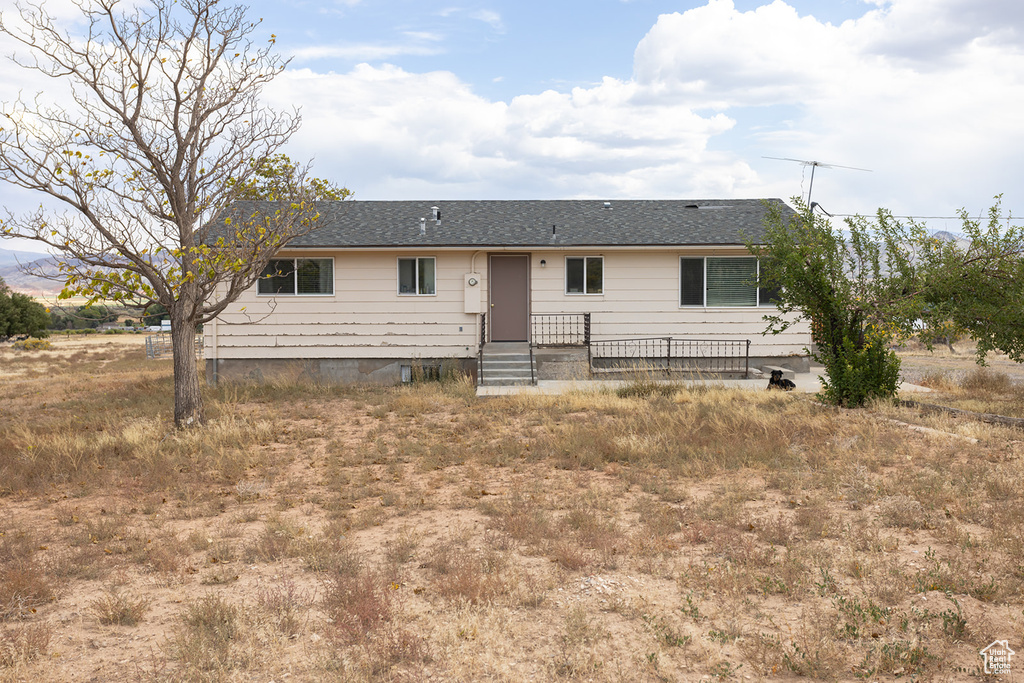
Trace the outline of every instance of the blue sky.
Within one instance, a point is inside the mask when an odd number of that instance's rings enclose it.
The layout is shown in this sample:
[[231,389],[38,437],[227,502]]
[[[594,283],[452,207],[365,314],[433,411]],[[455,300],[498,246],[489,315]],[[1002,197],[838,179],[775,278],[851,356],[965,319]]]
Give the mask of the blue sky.
[[[362,2],[257,4],[252,6],[277,33],[283,52],[298,56],[295,65],[344,72],[361,62],[394,64],[410,71],[450,70],[472,86],[476,94],[506,102],[520,94],[594,85],[607,76],[626,80],[632,76],[634,50],[661,14],[683,11],[705,3],[658,0],[555,0],[548,2],[473,2],[462,4],[413,0],[391,1],[366,0]],[[790,2],[827,21],[838,22],[855,16],[860,2]],[[752,10],[764,3],[748,1],[734,3],[737,10]],[[313,57],[312,47],[337,51],[319,59]]]
[[[288,70],[265,91],[265,101],[276,108],[301,107],[304,124],[285,149],[295,159],[315,158],[314,173],[347,185],[358,199],[793,197],[808,194],[810,168],[762,157],[788,157],[872,170],[816,169],[813,199],[833,213],[870,213],[882,205],[901,215],[952,216],[960,206],[979,214],[1001,192],[1007,209],[1021,208],[1023,132],[1019,113],[1024,106],[1024,3],[1001,0],[683,0],[475,0],[443,2],[428,0],[251,1],[251,16],[265,19],[260,31],[276,34],[279,51],[294,58]],[[37,84],[6,66],[0,96],[5,100]],[[33,199],[0,187],[0,203],[15,210]],[[955,221],[932,220],[934,229],[955,229]]]

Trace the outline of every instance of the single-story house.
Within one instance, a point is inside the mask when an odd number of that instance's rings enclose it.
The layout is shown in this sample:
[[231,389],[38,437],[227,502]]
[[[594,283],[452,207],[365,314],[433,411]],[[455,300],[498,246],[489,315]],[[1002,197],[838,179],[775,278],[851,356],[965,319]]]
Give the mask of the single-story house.
[[765,336],[764,314],[773,308],[770,292],[756,285],[759,263],[743,244],[761,239],[767,202],[791,212],[781,200],[737,199],[733,200],[357,201],[323,202],[320,228],[294,241],[273,260],[260,281],[204,329],[207,378],[265,378],[396,382],[447,361],[489,383],[509,379],[511,364],[528,362],[525,378],[570,377],[620,370],[633,364],[696,371],[741,373],[768,364],[804,370],[811,340],[808,326],[799,324],[783,334]]

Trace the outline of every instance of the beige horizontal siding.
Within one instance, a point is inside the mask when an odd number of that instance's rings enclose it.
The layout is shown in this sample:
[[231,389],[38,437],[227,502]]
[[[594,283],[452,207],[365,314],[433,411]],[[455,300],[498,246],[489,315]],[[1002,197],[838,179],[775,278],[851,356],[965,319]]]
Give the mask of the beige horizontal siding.
[[472,357],[476,352],[475,347],[470,347],[468,351],[463,347],[447,345],[422,345],[413,349],[406,347],[344,346],[325,340],[321,344],[296,346],[237,347],[219,346],[219,359],[251,359],[255,358],[286,359],[350,358],[355,359],[394,359],[399,360],[420,358],[424,359],[465,358]]
[[[280,257],[300,256],[334,257],[334,295],[314,296],[293,295],[277,296],[259,295],[253,287],[222,315],[216,325],[218,358],[366,358],[467,357],[475,354],[479,335],[479,316],[464,313],[464,274],[470,270],[472,252],[415,253],[411,252],[364,252],[301,254],[285,252]],[[436,295],[402,295],[397,292],[398,258],[432,256],[436,259]],[[477,256],[477,269],[485,268],[486,256]],[[212,326],[207,326],[208,346],[212,346]]]
[[[479,315],[464,313],[465,274],[470,272],[474,251],[362,252],[302,253],[297,256],[335,257],[335,293],[329,296],[263,296],[250,289],[224,313],[217,324],[206,326],[208,355],[222,358],[395,358],[465,356],[475,354],[479,335]],[[810,342],[807,324],[800,324],[783,334],[762,336],[767,324],[761,318],[775,310],[768,308],[679,308],[679,257],[688,253],[682,250],[534,250],[530,259],[531,313],[591,313],[594,339],[659,336],[692,337],[711,339],[751,339],[751,355],[799,355]],[[434,255],[437,267],[436,294],[422,297],[397,294],[397,258]],[[604,256],[604,293],[600,295],[569,295],[565,293],[565,256]],[[483,309],[488,310],[488,252],[478,252],[473,270],[480,274],[480,284],[469,294],[482,297]],[[745,250],[717,250],[717,255],[746,255]],[[707,251],[688,254],[707,256]],[[216,332],[217,348],[212,348]]]
[[[808,325],[800,323],[781,335],[763,335],[767,326],[762,317],[776,312],[772,307],[742,308],[703,308],[679,306],[679,257],[684,256],[749,256],[744,249],[718,250],[713,254],[671,250],[657,251],[578,250],[568,253],[573,256],[603,256],[604,264],[603,294],[597,295],[565,294],[565,252],[535,252],[532,258],[532,313],[591,312],[592,338],[596,340],[661,336],[686,337],[709,339],[750,339],[752,356],[800,355],[811,342]],[[542,259],[546,261],[546,267],[539,266]]]

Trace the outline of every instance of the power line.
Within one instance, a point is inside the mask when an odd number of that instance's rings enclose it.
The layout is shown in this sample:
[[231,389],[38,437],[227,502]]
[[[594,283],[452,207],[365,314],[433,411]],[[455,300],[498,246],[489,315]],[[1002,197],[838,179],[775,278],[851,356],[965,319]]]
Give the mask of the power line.
[[[891,214],[893,218],[920,220],[961,220],[965,217],[959,216],[932,216],[910,215],[899,215]],[[840,217],[872,217],[876,212],[871,213],[839,214],[830,214],[831,216]],[[1003,216],[999,218],[999,222],[1004,222],[1008,221],[1019,222],[1024,221],[1024,217],[1015,217]],[[968,216],[968,220],[988,220],[988,215],[974,217]],[[814,203],[820,208],[820,204]]]

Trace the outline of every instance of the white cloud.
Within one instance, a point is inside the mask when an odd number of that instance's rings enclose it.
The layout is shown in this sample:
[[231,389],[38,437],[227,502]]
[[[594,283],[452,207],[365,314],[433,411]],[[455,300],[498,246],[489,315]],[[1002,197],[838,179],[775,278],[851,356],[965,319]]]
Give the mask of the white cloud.
[[880,0],[861,17],[835,26],[801,14],[781,0],[748,12],[737,11],[730,0],[709,0],[707,5],[685,12],[661,16],[636,48],[632,80],[606,78],[594,86],[513,96],[506,104],[481,97],[454,73],[414,73],[391,66],[360,66],[346,74],[287,73],[273,91],[280,102],[303,102],[305,125],[293,145],[299,156],[317,156],[318,172],[348,183],[363,198],[606,196],[610,197],[791,196],[807,189],[808,177],[796,165],[761,161],[760,156],[784,156],[873,169],[873,173],[818,169],[814,198],[836,211],[871,211],[880,204],[904,212],[947,213],[964,204],[976,210],[995,193],[1019,186],[1016,157],[1024,142],[1017,112],[1024,103],[1024,51],[1006,36],[1018,34],[1024,11],[1008,12],[1004,21],[989,0]]
[[420,44],[410,43],[408,44],[353,44],[308,46],[294,50],[293,55],[294,59],[300,62],[306,62],[321,59],[337,59],[367,61],[374,61],[391,59],[402,56],[426,56],[438,54],[442,52],[441,48]]
[[[287,151],[297,158],[316,157],[316,173],[349,185],[361,198],[648,197],[792,196],[800,191],[800,167],[760,159],[762,155],[801,158],[873,169],[874,173],[818,169],[814,197],[832,211],[870,211],[882,204],[899,212],[947,213],[960,206],[981,209],[994,193],[1006,190],[1008,207],[1024,198],[1011,196],[1022,184],[1017,159],[1024,143],[1018,112],[1024,103],[1024,4],[996,0],[870,0],[860,17],[835,26],[801,14],[781,0],[742,13],[728,0],[710,0],[703,7],[659,17],[635,50],[632,79],[606,78],[590,86],[517,95],[504,102],[484,98],[454,72],[418,73],[386,65],[359,65],[347,73],[319,73],[311,68],[289,70],[266,90],[268,102],[282,109],[301,105],[305,124]],[[402,55],[431,54],[439,47],[430,35],[409,35],[408,44],[367,43],[340,47],[306,47],[298,52],[299,63],[332,56],[378,62]],[[15,72],[20,81],[0,84],[6,95],[33,82]],[[502,16],[492,12],[474,17],[502,31]],[[471,16],[465,8],[450,8],[441,14]],[[552,65],[552,82],[563,75]]]
[[892,0],[856,19],[835,26],[801,15],[780,0],[751,12],[738,12],[729,0],[710,0],[709,5],[680,14],[663,15],[635,50],[635,80],[665,100],[675,99],[689,106],[755,114],[762,108],[780,106],[795,109],[795,117],[758,130],[755,135],[765,154],[816,159],[876,169],[871,179],[843,177],[832,180],[832,187],[875,187],[875,198],[836,191],[836,199],[859,211],[880,204],[946,212],[971,198],[1011,189],[1017,151],[1024,147],[1024,132],[1014,114],[1024,102],[1024,54],[1017,39],[1024,24],[1024,4],[1002,13],[1006,3],[981,0]]
[[703,117],[676,105],[637,101],[641,88],[635,83],[607,78],[597,86],[561,93],[553,91],[515,97],[508,104],[482,99],[450,72],[414,74],[390,65],[378,68],[363,64],[347,74],[317,74],[309,70],[287,72],[268,94],[280,103],[304,101],[303,128],[292,144],[298,156],[317,156],[317,172],[350,184],[363,198],[410,197],[401,187],[457,188],[459,196],[664,196],[678,193],[680,187],[700,187],[714,196],[749,179],[750,169],[732,159],[706,152],[708,139],[729,129],[734,123],[721,113]]
[[501,15],[499,13],[492,10],[479,10],[471,13],[469,17],[487,24],[496,31],[502,32],[504,31],[504,27]]

